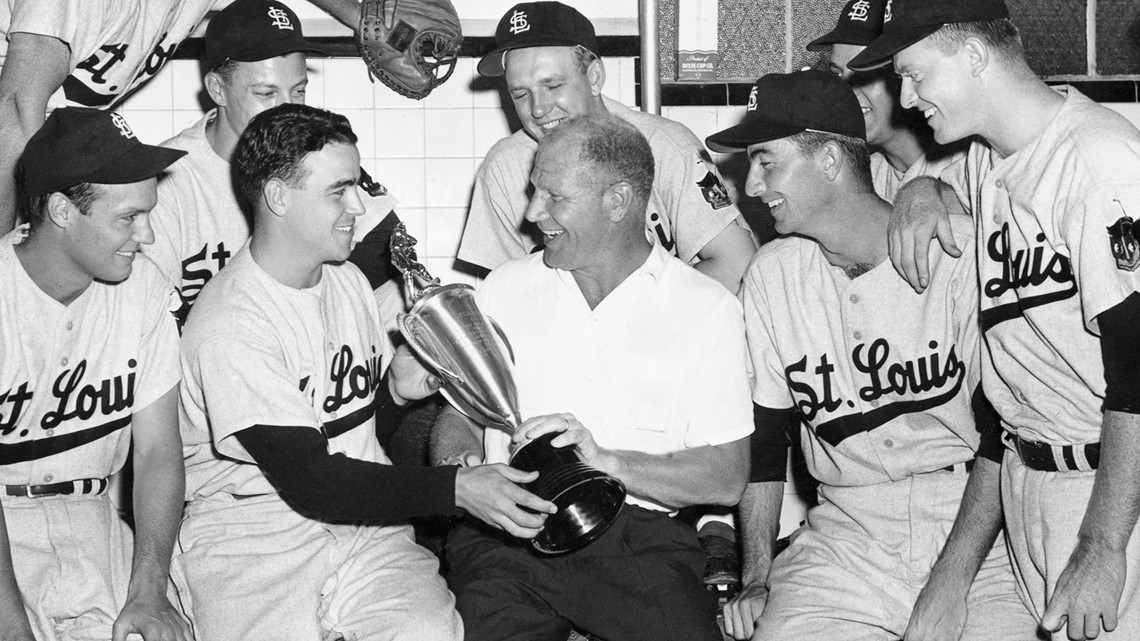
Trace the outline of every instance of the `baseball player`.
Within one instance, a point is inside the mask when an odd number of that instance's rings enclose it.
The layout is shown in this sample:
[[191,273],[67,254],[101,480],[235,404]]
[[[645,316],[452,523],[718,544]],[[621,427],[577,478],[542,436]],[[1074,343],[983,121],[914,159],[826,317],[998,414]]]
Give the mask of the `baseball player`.
[[459,507],[518,536],[534,536],[554,506],[514,485],[537,477],[504,466],[392,467],[377,440],[377,430],[398,419],[405,400],[423,397],[439,387],[403,345],[385,374],[380,365],[387,357],[380,318],[366,278],[347,259],[355,219],[365,211],[357,193],[360,159],[346,118],[299,104],[281,104],[252,118],[234,149],[235,185],[255,213],[252,238],[203,289],[186,324],[182,342],[182,415],[189,504],[179,537],[173,574],[198,641],[307,638],[434,640],[463,638],[463,627],[433,555],[415,544],[407,517],[455,513]]
[[[1136,235],[1130,227],[1140,206],[1140,133],[1121,116],[1096,104],[1071,87],[1051,89],[1038,78],[1025,61],[1018,33],[1003,2],[975,0],[953,3],[917,0],[897,4],[880,37],[849,64],[856,69],[891,63],[903,78],[902,103],[922,110],[940,142],[976,135],[985,141],[970,148],[965,195],[978,227],[977,260],[982,294],[979,318],[987,346],[983,384],[1008,433],[1009,448],[1003,461],[1002,488],[1008,538],[1023,597],[1041,623],[1056,638],[1094,638],[1104,630],[1109,638],[1130,639],[1140,637],[1140,540],[1134,535],[1140,502],[1140,443],[1133,437],[1140,427],[1136,327],[1140,306]],[[925,247],[930,236],[907,235],[912,245]]]
[[[766,75],[755,83],[744,122],[707,138],[710,149],[749,152],[748,193],[768,203],[781,238],[762,246],[744,279],[743,301],[754,380],[755,417],[752,481],[740,506],[745,530],[745,589],[726,609],[726,629],[738,639],[1035,639],[1037,626],[1018,599],[1004,545],[995,541],[1001,525],[999,490],[1000,430],[989,412],[972,412],[986,403],[975,391],[979,381],[977,293],[973,258],[938,257],[932,289],[919,296],[887,264],[886,228],[891,206],[873,192],[861,105],[844,81],[820,70]],[[809,471],[819,482],[819,502],[783,553],[771,559],[783,492],[788,432],[798,431]],[[968,218],[958,216],[953,229],[963,244],[972,243]]]
[[656,180],[646,213],[646,237],[736,292],[745,268],[755,249],[750,230],[731,200],[714,164],[696,137],[682,125],[654,115],[633,111],[601,94],[606,75],[598,51],[593,25],[578,10],[558,2],[531,2],[516,5],[502,16],[496,31],[495,49],[480,60],[477,71],[488,77],[504,76],[523,129],[493,145],[477,174],[470,210],[457,258],[490,270],[507,260],[522,257],[539,245],[535,229],[524,221],[528,200],[528,180],[537,143],[564,120],[593,112],[609,112],[635,125],[649,141],[655,157]]
[[900,80],[890,69],[879,69],[855,73],[846,64],[881,33],[886,0],[849,0],[841,12],[834,29],[809,43],[806,48],[811,51],[828,51],[830,55],[829,69],[849,83],[857,97],[865,119],[868,146],[871,150],[871,171],[876,193],[892,204],[901,186],[918,176],[953,179],[961,173],[967,149],[962,145],[941,146],[933,141],[931,130],[920,113],[912,109],[903,109],[899,104]]
[[[12,173],[25,141],[42,125],[45,112],[63,105],[108,108],[155,75],[172,56],[182,40],[189,36],[217,0],[102,0],[98,2],[78,2],[74,0],[6,0],[0,3],[0,82],[0,233],[10,230],[14,223],[14,178]],[[310,0],[353,29],[359,20],[359,3],[349,0]]]
[[[239,137],[251,117],[268,108],[283,103],[304,103],[308,79],[304,52],[322,50],[304,38],[301,22],[289,7],[274,0],[238,0],[213,16],[205,34],[207,72],[203,82],[215,105],[202,119],[162,145],[187,152],[187,156],[159,185],[159,202],[152,216],[156,239],[145,251],[176,284],[182,302],[176,315],[182,325],[203,285],[229,261],[249,238],[249,223],[232,188],[230,159]],[[398,221],[394,212],[395,200],[364,174],[362,180],[366,213],[354,223],[354,246],[372,232],[383,237],[365,243],[349,258],[363,268],[381,300],[385,318],[394,319],[395,312],[404,309],[397,282],[388,279],[386,237]]]
[[435,458],[506,461],[509,447],[552,431],[566,432],[553,440],[554,447],[573,446],[585,462],[624,481],[630,495],[614,524],[594,542],[577,551],[547,559],[476,525],[462,523],[450,532],[447,547],[452,586],[471,641],[530,638],[563,639],[575,627],[607,639],[719,639],[712,596],[702,588],[703,554],[691,527],[670,517],[670,511],[696,504],[735,505],[746,477],[750,423],[742,323],[738,303],[724,290],[645,238],[642,220],[652,187],[654,163],[649,145],[634,126],[611,114],[588,114],[561,125],[539,143],[532,176],[535,194],[526,215],[547,237],[544,251],[499,266],[484,282],[477,295],[479,307],[499,323],[512,344],[521,414],[529,418],[511,439],[504,431],[475,429],[454,411],[437,425]]
[[[119,114],[84,108],[57,109],[27,144],[21,160],[21,202],[27,225],[0,238],[0,393],[0,637],[22,641],[84,640],[123,641],[133,632],[148,640],[189,640],[189,631],[167,599],[169,559],[182,508],[183,476],[177,420],[177,335],[169,310],[171,291],[159,272],[137,250],[153,239],[147,217],[156,200],[156,176],[184,153],[140,143]],[[122,468],[133,446],[135,532],[133,537],[107,494],[108,478]]]

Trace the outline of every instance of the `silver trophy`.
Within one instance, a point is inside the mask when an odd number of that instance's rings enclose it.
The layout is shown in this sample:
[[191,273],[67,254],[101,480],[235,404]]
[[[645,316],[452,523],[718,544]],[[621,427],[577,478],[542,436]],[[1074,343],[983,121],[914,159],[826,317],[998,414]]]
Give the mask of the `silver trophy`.
[[[513,370],[513,353],[501,328],[477,308],[472,287],[465,284],[440,285],[416,259],[414,248],[415,242],[400,222],[391,236],[391,262],[403,276],[411,310],[397,316],[397,325],[410,346],[444,380],[443,395],[459,411],[484,426],[497,427],[513,434],[522,424]],[[535,439],[522,446],[511,456],[511,465],[519,470],[540,472],[537,480],[525,486],[531,492],[556,504],[559,512],[548,517],[541,531],[532,541],[533,548],[549,555],[577,550],[598,538],[612,523],[624,503],[626,492],[623,482],[581,462],[572,448],[553,448],[550,443],[557,433]]]

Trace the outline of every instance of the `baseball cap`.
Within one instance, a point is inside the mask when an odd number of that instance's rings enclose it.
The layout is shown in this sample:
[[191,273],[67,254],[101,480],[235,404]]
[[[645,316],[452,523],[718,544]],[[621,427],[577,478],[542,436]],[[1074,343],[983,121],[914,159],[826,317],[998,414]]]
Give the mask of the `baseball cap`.
[[28,141],[21,157],[24,191],[30,197],[59,191],[83,182],[103,184],[124,184],[137,182],[156,176],[187,152],[144,144],[137,139],[123,117],[117,113],[88,108],[64,107],[53,111],[39,130]]
[[863,71],[889,64],[892,60],[893,55],[918,42],[937,31],[945,24],[994,20],[1009,17],[1009,11],[1003,0],[888,0],[885,11],[882,35],[876,39],[848,63],[848,69]]
[[301,23],[295,12],[283,3],[272,0],[237,0],[214,15],[209,22],[204,39],[206,53],[205,62],[207,70],[212,70],[227,60],[242,62],[251,62],[263,60],[295,52],[313,52],[328,55],[327,51],[304,38]]
[[834,29],[810,42],[806,47],[808,51],[822,51],[835,44],[847,44],[861,46],[867,46],[881,34],[885,9],[888,0],[849,0],[844,7]]
[[591,22],[577,10],[560,2],[521,2],[506,12],[500,20],[496,29],[494,49],[480,60],[477,69],[483,75],[492,77],[505,75],[503,64],[505,52],[515,49],[544,46],[581,46],[598,55],[598,50],[594,28]]
[[787,137],[809,130],[866,139],[864,118],[858,100],[849,86],[835,74],[810,69],[786,74],[768,74],[757,80],[751,91],[744,120],[739,124],[709,136],[706,140],[707,146],[714,151],[723,153],[739,151],[753,144]]

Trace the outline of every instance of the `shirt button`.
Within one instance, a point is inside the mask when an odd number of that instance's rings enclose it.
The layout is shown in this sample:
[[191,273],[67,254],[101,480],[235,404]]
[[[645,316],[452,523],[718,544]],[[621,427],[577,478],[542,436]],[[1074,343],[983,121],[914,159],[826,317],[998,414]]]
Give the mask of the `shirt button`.
[[331,350],[330,351],[334,349],[334,344],[331,342],[330,341],[327,345],[327,349]]
[[74,325],[72,321],[68,321],[66,324],[66,329],[70,331],[71,330],[72,330]]
[[334,419],[338,418],[337,417],[337,413],[336,411],[332,411],[331,413],[330,411],[330,417]]
[[66,356],[60,360],[61,366],[67,366],[69,362],[69,360]]
[[54,480],[54,476],[50,474],[46,475],[45,475],[44,479],[45,483],[50,483]]
[[876,401],[872,401],[869,403],[871,407],[876,407],[876,409],[879,405],[879,401],[875,400]]
[[862,335],[860,331],[855,331],[853,334],[854,339],[858,340],[862,340]]
[[995,181],[995,185],[1000,188],[1003,188],[1004,186],[1003,181],[999,179]]
[[887,440],[884,440],[883,445],[888,448],[893,448],[894,444],[893,440],[889,439],[885,439]]
[[857,303],[859,302],[859,298],[856,294],[852,294],[849,299],[851,303]]

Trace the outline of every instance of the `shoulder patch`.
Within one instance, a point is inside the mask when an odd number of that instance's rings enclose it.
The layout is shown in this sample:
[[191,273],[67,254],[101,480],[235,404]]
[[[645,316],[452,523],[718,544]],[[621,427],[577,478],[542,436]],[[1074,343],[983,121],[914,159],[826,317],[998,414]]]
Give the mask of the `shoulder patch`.
[[730,206],[732,203],[727,190],[707,153],[702,152],[697,159],[698,168],[694,175],[703,176],[698,180],[697,185],[701,190],[702,195],[714,210],[720,209]]
[[[1110,247],[1118,269],[1125,271],[1136,271],[1140,264],[1140,243],[1136,233],[1140,231],[1134,225],[1134,220],[1126,214],[1106,229],[1110,240]],[[1119,201],[1114,201],[1119,205]]]

